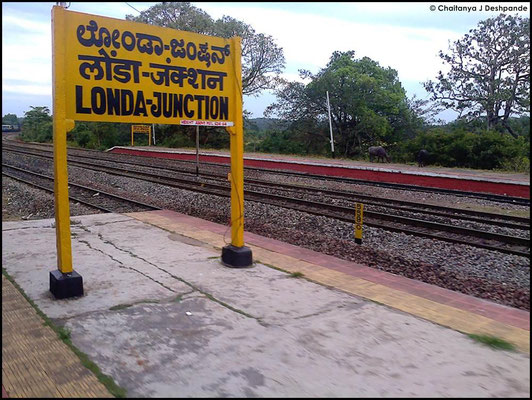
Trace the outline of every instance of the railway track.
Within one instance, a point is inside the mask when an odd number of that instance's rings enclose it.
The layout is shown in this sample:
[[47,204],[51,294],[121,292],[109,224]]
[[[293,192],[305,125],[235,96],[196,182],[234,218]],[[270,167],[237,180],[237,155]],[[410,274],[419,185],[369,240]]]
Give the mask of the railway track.
[[[71,200],[105,212],[113,213],[154,210],[159,209],[158,207],[124,197],[94,189],[83,185],[69,183],[69,197]],[[46,175],[33,172],[19,168],[2,164],[2,175],[51,193],[54,193],[54,178]]]
[[[530,206],[530,199],[485,193],[472,192],[438,188],[429,188],[420,186],[394,183],[378,182],[357,179],[322,175],[312,174],[294,171],[284,171],[273,169],[250,167],[244,167],[244,171],[254,171],[283,176],[296,176],[324,181],[341,182],[351,184],[363,185],[380,187],[398,190],[406,190],[414,192],[421,192],[447,194],[460,197],[474,198],[503,203],[508,203],[516,205]],[[197,162],[186,160],[172,160],[190,166],[190,171],[195,168]],[[223,164],[207,162],[201,162],[205,166],[210,166],[214,168],[227,168],[228,166]],[[47,151],[52,151],[52,146],[48,144],[33,143],[30,145],[36,148],[40,147],[50,149]],[[77,149],[69,149],[69,152],[74,151],[93,152],[101,154],[103,153],[97,150]],[[136,164],[142,164],[141,159],[146,157],[136,156],[128,156],[138,158],[139,160]],[[12,141],[12,146],[26,146],[25,144],[21,145],[16,144],[17,142]],[[205,175],[205,173],[200,173],[200,175]]]
[[[456,243],[461,243],[496,251],[530,257],[529,239],[515,236],[497,234],[478,229],[464,228],[450,224],[445,224],[408,217],[390,213],[376,212],[365,209],[365,225],[398,232]],[[90,161],[83,161],[83,156],[69,156],[69,164],[107,173],[131,178],[142,179],[155,183],[219,196],[230,197],[230,189],[227,182],[209,182],[203,181],[189,173],[189,177],[164,176],[176,173],[175,169],[160,170],[156,173],[151,172],[131,171],[131,167],[120,167],[108,165],[95,165],[95,161],[92,157]],[[256,185],[262,185],[263,191],[245,189],[246,200],[262,202],[272,205],[323,216],[346,222],[353,222],[353,205],[348,206],[322,202],[271,193],[272,187],[271,183],[259,182],[252,182]],[[503,216],[492,214],[474,212],[458,214],[464,210],[448,209],[439,208],[439,210],[429,210],[427,214],[436,214],[457,220],[466,219],[508,227],[514,229],[529,230],[529,219],[514,217],[510,218]],[[347,196],[353,196],[353,193],[340,193],[336,192],[327,194],[343,200]],[[398,210],[406,211],[405,204],[398,204],[391,206]],[[32,153],[36,156],[50,158],[50,155]],[[294,185],[284,185],[283,189],[293,189]],[[416,203],[411,206],[417,206],[416,213],[423,212]],[[369,202],[366,197],[366,202],[373,204],[376,202]],[[385,201],[392,202],[387,199],[381,199]],[[305,187],[300,189],[309,189]]]
[[[488,219],[490,225],[518,229],[530,230],[530,223],[528,218],[505,215],[427,204],[420,204],[415,202],[365,195],[352,191],[329,190],[325,188],[316,188],[295,184],[286,184],[275,182],[275,191],[287,190],[291,196],[297,193],[302,196],[326,197],[334,200],[351,204],[355,202],[363,202],[366,206],[383,207],[389,210],[394,210],[404,213],[420,213],[440,217],[480,223],[485,223]],[[254,187],[269,193],[272,189],[272,181],[260,179],[244,178],[246,187]],[[196,176],[193,171],[181,168],[164,166],[158,169],[168,174],[177,173],[191,178],[184,183],[195,182]],[[69,156],[70,162],[80,166],[94,166],[94,155],[79,154],[75,156]],[[212,173],[204,172],[199,174],[200,177],[222,184],[227,181],[227,173]],[[140,157],[134,162],[119,160],[121,165],[129,165],[136,168],[143,166],[150,168],[156,167]],[[48,151],[29,152],[23,149],[12,149],[23,154],[31,154],[48,158],[53,158]],[[118,163],[116,157],[103,157],[97,161],[105,160],[114,164]],[[82,159],[89,159],[88,163],[83,163]],[[96,152],[100,157],[102,152]]]

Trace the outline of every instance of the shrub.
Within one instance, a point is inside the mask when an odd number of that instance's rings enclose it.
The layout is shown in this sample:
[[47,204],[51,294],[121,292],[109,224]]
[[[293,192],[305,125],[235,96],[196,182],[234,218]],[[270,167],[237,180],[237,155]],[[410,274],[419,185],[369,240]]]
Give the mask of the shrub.
[[525,137],[514,138],[508,135],[493,131],[486,131],[479,133],[474,133],[459,129],[452,132],[446,132],[440,128],[422,133],[413,139],[401,144],[394,159],[406,162],[415,161],[415,157],[418,151],[423,148],[430,152],[430,164],[448,167],[462,167],[480,169],[500,169],[525,172],[529,171],[529,161],[530,157],[529,142]]
[[195,147],[195,142],[192,142],[189,138],[189,137],[181,133],[176,133],[172,135],[165,138],[161,146],[174,148],[189,147]]

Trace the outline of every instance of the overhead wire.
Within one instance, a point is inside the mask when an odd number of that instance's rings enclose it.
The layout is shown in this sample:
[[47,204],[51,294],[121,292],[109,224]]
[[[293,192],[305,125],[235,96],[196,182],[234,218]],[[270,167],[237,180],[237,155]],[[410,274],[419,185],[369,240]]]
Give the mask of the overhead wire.
[[141,12],[131,5],[129,3],[125,2],[125,4],[126,4],[132,8],[140,14],[141,14]]

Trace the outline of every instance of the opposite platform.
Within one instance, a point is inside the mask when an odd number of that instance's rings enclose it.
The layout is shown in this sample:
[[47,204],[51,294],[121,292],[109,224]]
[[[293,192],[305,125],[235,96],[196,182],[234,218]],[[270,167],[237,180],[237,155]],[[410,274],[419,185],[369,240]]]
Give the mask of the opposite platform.
[[[85,297],[55,301],[48,292],[48,273],[56,265],[54,220],[3,222],[3,266],[44,313],[70,331],[72,342],[127,391],[129,397],[513,397],[530,397],[530,360],[528,354],[528,314],[486,302],[470,303],[467,298],[454,299],[441,292],[429,300],[430,288],[388,277],[386,282],[378,272],[359,265],[347,265],[335,258],[323,258],[317,253],[252,234],[245,233],[246,244],[252,248],[255,262],[252,268],[234,269],[223,266],[219,260],[227,227],[168,211],[125,214],[103,214],[71,218],[74,269],[84,278]],[[494,334],[518,345],[525,353],[494,350],[472,340],[454,329]],[[284,271],[303,272],[306,279],[297,279]],[[416,288],[417,294],[407,293],[406,287]],[[435,320],[443,314],[449,321]],[[10,359],[3,357],[3,370]]]
[[[524,173],[496,172],[492,171],[429,166],[421,168],[412,165],[384,163],[374,163],[362,161],[311,158],[255,153],[247,153],[244,157],[244,167],[251,167],[293,171],[305,174],[313,174],[355,179],[357,180],[439,188],[462,191],[490,193],[507,196],[530,198],[530,174]],[[151,157],[196,161],[196,151],[151,146],[145,147],[131,147],[115,146],[107,151],[114,153]],[[227,164],[231,163],[229,153],[222,151],[203,151],[198,154],[200,162]]]

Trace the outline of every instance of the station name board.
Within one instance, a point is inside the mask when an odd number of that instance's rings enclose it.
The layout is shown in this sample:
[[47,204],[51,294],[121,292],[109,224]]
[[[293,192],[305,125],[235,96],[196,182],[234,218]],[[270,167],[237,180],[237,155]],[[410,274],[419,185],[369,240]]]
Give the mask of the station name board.
[[176,124],[222,126],[233,126],[235,109],[234,104],[240,84],[240,75],[235,69],[236,40],[209,36],[167,28],[70,11],[62,10],[54,15],[63,28],[64,37],[54,37],[54,57],[63,57],[65,65],[66,118],[74,120],[114,122]]

